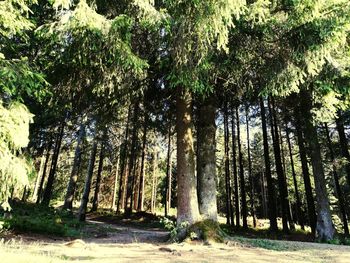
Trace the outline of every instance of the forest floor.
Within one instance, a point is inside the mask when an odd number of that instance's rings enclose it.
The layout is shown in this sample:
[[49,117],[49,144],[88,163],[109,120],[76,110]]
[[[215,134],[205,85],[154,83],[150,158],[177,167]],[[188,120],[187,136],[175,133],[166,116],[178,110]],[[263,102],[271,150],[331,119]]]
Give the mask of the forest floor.
[[3,238],[0,247],[1,263],[17,263],[32,262],[38,263],[79,261],[84,262],[135,262],[247,262],[251,263],[258,262],[340,262],[348,263],[350,258],[350,246],[344,246],[305,242],[272,240],[241,237],[231,237],[224,243],[205,244],[196,241],[177,243],[167,243],[169,233],[155,224],[136,222],[124,220],[115,220],[107,216],[90,216],[83,228],[85,235],[80,239],[65,238],[39,234],[17,233],[9,234]]

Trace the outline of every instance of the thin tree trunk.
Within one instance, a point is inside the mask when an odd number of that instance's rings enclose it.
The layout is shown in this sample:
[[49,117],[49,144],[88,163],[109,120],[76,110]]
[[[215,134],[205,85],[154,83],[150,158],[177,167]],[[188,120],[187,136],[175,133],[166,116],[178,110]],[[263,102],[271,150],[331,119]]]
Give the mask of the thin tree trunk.
[[113,192],[112,203],[111,208],[113,211],[116,210],[116,206],[117,192],[118,183],[119,167],[119,163],[120,159],[118,156],[116,166],[114,185]]
[[336,118],[336,125],[339,136],[339,142],[341,150],[342,157],[344,157],[347,161],[346,167],[345,168],[347,177],[346,175],[346,177],[348,186],[350,187],[350,155],[348,149],[348,145],[347,140],[344,129],[344,123],[343,117],[341,113],[341,111],[339,111],[338,114],[338,118]]
[[170,209],[171,193],[171,153],[172,149],[171,140],[171,121],[169,121],[168,139],[167,156],[166,176],[165,195],[166,195],[165,200],[165,217],[167,217]]
[[240,130],[240,129],[239,109],[237,105],[236,107],[236,112],[237,132],[237,140],[239,159],[240,182],[241,198],[242,206],[241,204],[242,209],[241,212],[242,214],[243,228],[246,229],[248,228],[247,221],[247,206],[246,197],[245,180],[244,175],[243,160],[243,156],[241,147]]
[[138,126],[139,106],[139,102],[137,101],[134,105],[133,121],[132,142],[130,155],[129,160],[129,172],[127,180],[126,194],[125,205],[125,214],[126,216],[130,216],[132,212],[133,196],[133,189],[135,178],[135,170],[136,164],[135,166],[137,156],[136,151],[137,142],[138,138]]
[[144,209],[144,197],[145,177],[145,162],[146,150],[147,138],[147,134],[148,122],[147,113],[145,113],[144,125],[143,129],[142,148],[141,163],[140,176],[139,195],[137,211],[143,211]]
[[96,136],[97,138],[97,131],[95,131],[93,142],[92,150],[91,151],[87,174],[85,182],[83,194],[78,214],[78,217],[79,221],[85,221],[87,208],[90,193],[91,185],[95,162],[98,142]]
[[[228,119],[228,115],[227,102],[225,102],[224,111],[224,132],[225,164],[225,177],[226,197],[226,223],[229,225],[233,225],[234,220],[233,219],[232,207],[231,200],[231,185],[229,163],[229,134]],[[205,193],[205,192],[201,193],[204,197]],[[202,116],[205,118],[208,116]],[[208,146],[206,147],[210,147],[210,145]],[[211,163],[212,165],[212,161],[211,159]]]
[[288,213],[289,207],[288,196],[285,178],[283,173],[283,169],[281,157],[281,152],[279,142],[279,136],[277,128],[275,109],[273,104],[269,102],[270,114],[271,136],[272,138],[274,151],[276,170],[277,175],[278,179],[278,183],[280,198],[281,203],[280,203],[282,210],[282,219],[283,231],[287,233],[289,232],[288,223]]
[[[91,211],[97,211],[98,205],[98,199],[100,188],[101,181],[103,168],[104,154],[105,146],[105,141],[104,141],[101,143],[101,147],[99,157],[98,169],[96,179],[94,195],[92,203],[92,207]],[[106,139],[106,131],[103,137],[104,140]]]
[[292,147],[289,135],[288,123],[286,121],[285,124],[285,128],[287,141],[290,159],[291,168],[292,172],[293,181],[294,185],[296,202],[297,218],[298,223],[301,225],[301,229],[305,230],[304,229],[304,223],[301,208],[302,208],[302,204],[300,200],[299,188],[298,187],[296,176],[296,172],[295,172],[293,155],[292,151]]
[[267,133],[266,116],[264,103],[263,98],[260,97],[261,121],[262,120],[263,139],[264,147],[265,172],[267,182],[268,194],[268,204],[269,212],[270,230],[275,233],[278,229],[277,222],[276,216],[277,217],[275,202],[275,192],[272,179],[270,163],[269,150]]
[[254,186],[252,174],[252,163],[250,149],[250,142],[249,123],[249,115],[248,117],[249,108],[247,104],[246,106],[246,124],[247,142],[248,162],[248,174],[250,186],[250,196],[251,214],[253,218],[253,223],[254,229],[256,226],[255,208],[254,201],[255,192],[254,190]]
[[331,140],[327,123],[325,123],[325,128],[328,145],[331,160],[333,168],[333,174],[335,186],[336,194],[338,198],[338,200],[340,211],[342,217],[344,233],[347,236],[349,236],[349,231],[345,206],[345,203],[343,193],[340,186],[339,179],[336,169],[335,162],[335,158],[332,146],[332,142]]
[[74,160],[69,182],[67,188],[67,190],[63,207],[63,209],[72,209],[75,190],[76,190],[76,184],[77,184],[79,168],[81,163],[82,147],[82,143],[85,136],[85,124],[81,124],[79,130],[77,144],[76,146]]
[[44,168],[46,161],[46,155],[47,155],[44,150],[41,158],[39,171],[37,175],[37,176],[33,193],[32,197],[32,201],[36,202],[36,201],[38,198],[38,190],[40,185],[41,179],[43,176]]
[[38,188],[37,195],[36,204],[39,204],[41,200],[42,195],[42,191],[46,175],[47,171],[47,167],[49,162],[50,157],[50,153],[52,145],[52,141],[50,141],[50,143],[48,145],[46,155],[44,167],[43,169],[43,173],[40,179],[39,187]]
[[63,136],[64,132],[65,123],[63,120],[60,126],[59,131],[59,132],[57,136],[56,143],[53,156],[52,157],[52,161],[48,178],[46,186],[43,197],[42,204],[48,206],[51,199],[53,187],[53,183],[54,183],[58,159],[62,141]]
[[236,222],[236,226],[239,227],[240,225],[240,207],[239,190],[238,173],[237,168],[236,147],[236,135],[235,126],[236,128],[235,119],[235,110],[233,106],[231,108],[232,119],[231,121],[232,141],[232,168],[233,172],[234,190],[235,213]]
[[153,163],[152,174],[153,172],[152,179],[152,187],[151,204],[151,213],[154,214],[155,214],[156,199],[157,189],[157,172],[158,162],[157,164],[158,155],[157,150],[154,150],[153,157]]
[[191,93],[185,89],[179,88],[177,92],[176,107],[176,112],[177,150],[177,223],[179,226],[184,222],[192,224],[200,220],[200,215],[198,205],[197,190],[195,172],[195,157],[192,132],[192,111],[191,107],[192,99]]
[[[198,119],[199,117],[197,140],[198,153],[197,157],[198,177],[198,182],[199,210],[203,219],[209,219],[214,221],[218,220],[217,216],[216,181],[216,126],[215,122],[216,112],[215,103],[212,98],[206,98],[204,102],[200,106]],[[228,114],[226,120],[227,132],[228,130]],[[229,196],[229,200],[231,200],[231,188],[230,186]],[[229,171],[226,177],[230,178]],[[229,157],[227,152],[227,154],[227,160]],[[231,207],[231,201],[230,203],[230,209]],[[231,218],[231,219],[233,223],[233,218]],[[228,140],[228,133],[227,138]]]
[[303,132],[301,127],[303,126],[302,122],[302,118],[298,109],[299,108],[295,108],[295,123],[297,139],[302,170],[304,184],[307,204],[309,221],[311,229],[313,234],[315,234],[316,228],[316,224],[317,218],[316,220],[315,204],[311,183],[306,152],[305,143]]
[[120,157],[121,159],[121,166],[120,173],[121,171],[120,178],[120,183],[119,187],[118,196],[117,213],[121,211],[124,207],[124,203],[125,189],[127,173],[127,166],[128,146],[129,132],[129,128],[131,113],[131,107],[129,107],[128,112],[126,127],[125,132],[124,145],[122,145]]
[[312,107],[312,98],[309,90],[300,94],[300,98],[302,105],[301,111],[305,119],[305,133],[306,139],[309,145],[311,155],[311,159],[314,177],[316,197],[317,201],[317,215],[316,234],[316,238],[320,240],[330,240],[334,238],[335,230],[333,226],[330,209],[325,177],[322,161],[320,146],[319,144],[317,130],[313,123],[313,119],[311,111]]

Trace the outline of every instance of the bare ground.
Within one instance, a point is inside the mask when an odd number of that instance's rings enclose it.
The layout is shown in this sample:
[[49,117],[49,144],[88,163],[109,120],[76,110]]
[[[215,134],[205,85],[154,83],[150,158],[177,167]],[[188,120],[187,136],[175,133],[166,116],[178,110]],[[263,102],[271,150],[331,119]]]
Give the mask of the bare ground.
[[120,225],[90,221],[85,229],[91,236],[82,240],[72,240],[29,234],[15,236],[11,241],[3,242],[0,246],[0,263],[45,262],[68,262],[73,261],[107,263],[120,262],[238,262],[245,262],[249,263],[262,262],[330,262],[350,263],[350,247],[315,243],[283,241],[269,241],[274,247],[266,250],[248,242],[242,242],[235,239],[230,240],[223,244],[215,244],[205,245],[199,242],[183,243],[167,243],[168,232],[155,228],[140,228],[133,226]]

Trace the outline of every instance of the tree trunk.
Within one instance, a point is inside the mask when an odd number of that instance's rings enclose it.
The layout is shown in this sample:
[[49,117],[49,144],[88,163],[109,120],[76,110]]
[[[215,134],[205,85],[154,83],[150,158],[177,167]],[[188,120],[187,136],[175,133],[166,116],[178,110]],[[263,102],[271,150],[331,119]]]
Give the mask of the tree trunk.
[[114,186],[113,190],[113,194],[111,208],[113,211],[116,210],[116,206],[117,192],[118,181],[119,169],[119,163],[120,159],[118,156],[117,161],[115,168],[116,169],[115,174]]
[[165,195],[165,217],[167,217],[170,209],[171,195],[171,179],[172,181],[171,174],[171,153],[172,149],[171,142],[171,121],[169,121],[168,139],[167,156],[166,176]]
[[50,141],[50,143],[48,145],[46,155],[45,162],[42,175],[40,179],[39,188],[38,186],[37,195],[36,204],[39,204],[41,200],[42,195],[42,191],[46,175],[47,168],[49,161],[50,157],[50,153],[52,145],[52,141]]
[[243,156],[241,147],[240,130],[240,129],[239,109],[237,105],[236,108],[236,112],[237,132],[237,141],[239,158],[239,162],[240,180],[241,200],[242,204],[241,206],[242,208],[241,212],[242,214],[243,228],[246,229],[248,228],[247,221],[247,204],[246,199],[245,180],[244,175],[243,160]]
[[78,214],[78,217],[79,221],[85,221],[87,208],[91,186],[91,184],[94,168],[97,150],[97,146],[98,142],[96,137],[97,137],[96,133],[98,132],[96,130],[93,141],[93,144],[89,161],[87,174],[85,182],[83,194]]
[[233,106],[231,107],[232,117],[231,123],[232,139],[232,168],[233,172],[234,188],[234,194],[235,210],[236,226],[239,227],[240,225],[240,207],[239,190],[238,173],[237,169],[236,148],[236,135],[235,126],[236,128],[235,119],[235,110]]
[[158,162],[157,164],[158,155],[157,150],[154,150],[153,157],[153,166],[152,170],[153,174],[152,179],[152,186],[151,203],[151,213],[154,214],[155,214],[156,201],[157,191],[157,172]]
[[316,228],[316,220],[315,203],[313,194],[312,189],[310,177],[306,152],[305,143],[304,137],[302,129],[303,124],[301,115],[299,112],[298,108],[295,108],[295,125],[296,129],[297,141],[299,149],[300,158],[302,169],[303,178],[305,190],[307,204],[309,221],[311,229],[313,234],[315,234]]
[[336,125],[339,136],[339,140],[342,156],[343,157],[347,160],[346,168],[346,172],[347,176],[346,177],[348,186],[350,187],[350,155],[348,149],[348,145],[346,136],[344,130],[344,123],[343,117],[340,111],[338,113],[338,118],[336,118]]
[[254,201],[254,197],[255,193],[254,188],[254,184],[252,174],[252,163],[250,149],[250,142],[249,123],[249,118],[248,113],[249,115],[249,108],[247,104],[246,107],[246,124],[247,142],[248,162],[248,174],[250,186],[250,200],[251,210],[251,214],[253,218],[253,223],[254,229],[256,226],[255,208]]
[[132,142],[130,155],[129,160],[129,172],[127,180],[126,194],[125,205],[125,214],[126,216],[130,216],[132,212],[133,196],[133,189],[135,178],[135,170],[136,164],[135,166],[137,156],[136,149],[138,137],[138,122],[139,110],[140,110],[138,101],[136,101],[134,105],[133,121]]
[[268,138],[267,133],[266,116],[264,103],[263,98],[260,98],[261,119],[262,121],[263,138],[264,148],[265,172],[268,191],[268,204],[269,212],[270,230],[273,232],[277,232],[278,229],[276,217],[277,216],[275,202],[275,192],[271,173],[270,160],[269,153]]
[[75,152],[74,160],[69,182],[67,188],[67,190],[63,207],[63,209],[72,209],[75,190],[76,190],[76,186],[78,178],[78,174],[81,161],[82,149],[82,143],[85,136],[85,125],[81,123],[79,130],[78,138],[76,147]]
[[197,190],[195,172],[195,165],[192,129],[192,108],[191,110],[192,97],[190,92],[184,89],[179,88],[177,92],[176,107],[176,113],[177,117],[176,120],[177,142],[177,192],[177,222],[178,226],[185,222],[192,224],[200,220],[200,217],[198,205]]
[[290,159],[291,168],[292,172],[293,181],[294,185],[296,202],[297,218],[298,223],[301,225],[301,229],[305,230],[304,229],[304,223],[301,208],[302,208],[302,204],[300,200],[299,188],[298,187],[294,165],[294,161],[293,157],[291,141],[290,141],[288,125],[287,120],[285,123],[285,128],[287,141]]
[[339,207],[342,218],[343,224],[344,234],[349,237],[349,231],[345,206],[345,203],[343,194],[342,190],[340,186],[339,179],[337,172],[337,169],[335,163],[335,158],[332,146],[332,142],[330,136],[328,127],[326,123],[325,124],[325,128],[327,140],[330,156],[333,168],[333,173],[334,181],[335,185],[336,195],[338,198]]
[[333,226],[329,203],[328,195],[326,187],[326,183],[324,171],[322,161],[321,153],[316,126],[314,126],[313,121],[312,112],[311,114],[312,106],[312,99],[310,91],[304,92],[300,94],[300,98],[302,105],[301,112],[305,118],[305,136],[310,148],[312,166],[313,170],[315,184],[315,188],[317,203],[317,214],[316,237],[319,240],[324,240],[328,241],[334,238],[335,230]]
[[129,128],[131,113],[131,107],[129,107],[128,112],[126,127],[125,132],[124,145],[122,145],[120,159],[121,157],[121,166],[120,173],[121,171],[120,178],[120,183],[119,187],[118,196],[117,213],[124,209],[124,203],[125,189],[127,173],[127,166],[128,146],[129,132],[130,126]]
[[38,190],[40,185],[41,179],[43,176],[44,172],[44,168],[46,161],[46,155],[48,155],[44,152],[46,151],[42,152],[42,158],[41,156],[40,167],[37,176],[33,193],[32,197],[32,201],[36,202],[36,201],[38,198]]
[[[224,136],[225,162],[225,177],[226,199],[226,221],[227,225],[233,225],[234,222],[233,218],[233,214],[231,200],[231,181],[230,177],[229,160],[229,134],[228,119],[228,115],[227,102],[225,102],[224,111]],[[210,160],[210,164],[212,165],[212,160]],[[203,191],[202,195],[204,196],[205,194]],[[203,159],[201,163],[202,166],[203,164]],[[204,116],[205,119],[208,116]],[[208,148],[211,145],[207,145]]]
[[274,153],[275,159],[276,171],[278,179],[278,183],[280,198],[280,203],[282,210],[282,223],[284,232],[289,232],[288,223],[289,204],[288,199],[288,195],[286,183],[283,171],[283,168],[281,156],[281,151],[279,141],[279,136],[277,128],[277,123],[275,109],[273,103],[269,103],[270,111],[271,134],[272,139],[273,143]]
[[[101,143],[101,147],[99,157],[98,169],[96,179],[94,195],[92,203],[92,207],[91,211],[97,211],[98,205],[98,199],[100,188],[101,181],[103,168],[104,153],[105,147],[105,141],[104,141]],[[106,131],[103,137],[104,140],[106,139]]]
[[43,197],[42,204],[48,206],[51,199],[53,187],[57,165],[60,150],[63,136],[64,133],[65,121],[62,121],[61,126],[60,124],[59,132],[56,139],[56,143],[53,156],[52,157],[52,161],[48,178],[46,186]]
[[[197,139],[198,155],[197,154],[198,180],[199,210],[203,219],[210,219],[214,221],[218,220],[217,216],[216,181],[216,126],[215,122],[216,112],[214,101],[209,97],[200,105],[198,118],[199,118]],[[228,116],[226,116],[226,121],[227,129],[228,131],[228,122],[227,120]],[[229,198],[231,201],[231,190],[229,193]],[[230,177],[229,172],[226,176]]]
[[147,132],[148,120],[147,113],[145,113],[144,125],[143,129],[142,148],[141,163],[140,176],[139,195],[137,211],[143,211],[144,209],[144,197],[145,177],[145,160],[146,152],[147,136]]

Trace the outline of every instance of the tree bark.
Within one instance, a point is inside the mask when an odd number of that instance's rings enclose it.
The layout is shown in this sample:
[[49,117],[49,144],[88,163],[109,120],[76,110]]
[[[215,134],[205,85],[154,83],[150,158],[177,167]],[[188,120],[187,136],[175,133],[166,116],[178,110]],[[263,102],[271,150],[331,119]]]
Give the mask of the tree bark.
[[245,180],[244,175],[243,160],[243,156],[241,147],[240,130],[240,129],[239,109],[237,105],[236,108],[236,112],[237,132],[237,141],[239,158],[239,162],[240,180],[241,200],[242,204],[241,206],[242,208],[241,212],[242,214],[243,228],[246,229],[248,228],[247,221],[247,206],[246,197]]
[[114,186],[113,193],[111,209],[114,210],[112,211],[116,210],[116,206],[117,192],[118,183],[119,167],[119,163],[120,159],[118,156],[117,161],[115,168],[116,169],[115,174]]
[[295,109],[295,125],[296,129],[297,141],[299,149],[300,160],[301,162],[303,178],[305,190],[307,204],[309,221],[311,229],[313,234],[315,234],[316,228],[316,224],[317,218],[316,220],[315,204],[311,183],[310,177],[306,152],[305,143],[304,137],[302,129],[303,123],[301,115],[297,107]]
[[292,147],[290,138],[289,134],[289,130],[287,120],[285,123],[285,128],[287,141],[291,167],[293,180],[294,185],[296,202],[297,220],[300,225],[301,225],[301,229],[305,230],[304,229],[304,222],[301,209],[302,208],[302,204],[300,198],[299,190],[296,177],[296,172],[295,172],[293,155],[292,151]]
[[344,130],[344,123],[343,117],[340,111],[338,113],[338,118],[336,118],[336,125],[339,136],[339,142],[341,150],[342,156],[343,157],[347,160],[347,163],[345,168],[347,176],[346,177],[348,186],[350,187],[350,155],[348,149],[348,145],[346,136]]
[[338,198],[339,207],[342,218],[343,224],[344,234],[349,237],[349,231],[347,218],[344,198],[342,190],[340,186],[339,179],[336,166],[335,163],[335,158],[332,146],[332,142],[330,136],[328,126],[326,122],[325,124],[325,128],[328,146],[331,160],[333,168],[333,173],[334,181],[335,185],[336,195]]
[[270,163],[269,151],[268,140],[267,132],[266,117],[265,108],[263,98],[260,97],[261,121],[262,120],[263,139],[264,149],[265,173],[266,177],[268,192],[268,202],[270,227],[270,231],[275,232],[277,232],[278,229],[276,215],[277,217],[275,202],[275,192],[272,179]]
[[78,214],[78,217],[79,221],[85,221],[87,208],[91,186],[91,184],[94,168],[97,150],[97,146],[98,142],[96,137],[97,137],[96,133],[98,132],[96,130],[95,132],[93,142],[92,150],[91,151],[87,174],[85,182],[83,194]]
[[326,187],[326,183],[324,171],[322,161],[321,153],[316,126],[313,123],[313,119],[311,111],[312,109],[312,99],[310,91],[305,91],[300,94],[301,108],[301,112],[305,118],[305,136],[308,143],[310,149],[311,159],[314,177],[315,184],[315,188],[317,203],[317,213],[316,236],[317,240],[324,240],[328,241],[334,238],[335,230],[333,226],[329,203],[328,195]]
[[152,180],[152,187],[151,204],[151,213],[154,214],[155,214],[156,201],[157,193],[157,172],[158,162],[157,164],[158,155],[157,150],[154,150],[153,157],[153,164],[152,173],[153,171]]
[[166,195],[165,200],[165,217],[167,217],[170,209],[171,195],[171,182],[172,178],[171,171],[171,153],[172,149],[171,140],[171,121],[169,121],[168,139],[167,156],[166,176],[165,195]]
[[[104,141],[101,143],[101,147],[99,157],[98,169],[96,179],[94,195],[92,203],[92,207],[91,211],[97,211],[98,205],[98,199],[100,188],[101,181],[103,168],[104,155],[105,145],[105,141]],[[104,140],[106,139],[106,131],[103,137]]]
[[253,218],[253,223],[254,229],[256,226],[255,208],[254,201],[254,197],[255,195],[253,179],[252,174],[252,163],[250,149],[250,142],[249,123],[249,108],[247,104],[246,106],[246,124],[247,142],[248,162],[248,174],[250,186],[250,198],[251,214]]
[[275,159],[276,171],[278,179],[278,183],[282,212],[282,219],[283,231],[287,233],[289,232],[288,223],[288,214],[290,210],[289,205],[287,188],[285,178],[283,171],[283,168],[281,156],[281,151],[279,141],[279,136],[277,128],[277,123],[275,109],[273,103],[269,103],[270,111],[271,134],[272,139],[273,143],[274,153]]
[[[231,185],[229,157],[229,136],[228,117],[228,113],[227,102],[225,102],[224,111],[224,140],[225,160],[225,179],[226,199],[226,221],[227,225],[233,225],[234,221],[233,219],[233,215],[231,199]],[[204,192],[203,195],[205,195]]]
[[56,139],[56,143],[53,156],[52,157],[52,161],[48,178],[46,186],[43,197],[42,204],[48,206],[51,199],[53,187],[53,183],[54,183],[58,159],[62,141],[63,135],[64,133],[65,121],[62,121],[61,126],[60,124],[59,132]]
[[137,211],[143,211],[144,209],[144,197],[145,177],[145,158],[146,154],[147,136],[148,120],[147,113],[145,113],[144,124],[143,131],[142,146],[141,165],[140,172],[140,176],[139,195]]
[[[206,98],[204,102],[200,105],[199,112],[199,119],[197,135],[197,143],[198,151],[197,160],[198,174],[199,204],[199,210],[203,219],[209,219],[214,221],[218,221],[217,214],[216,183],[216,126],[215,121],[216,113],[216,109],[212,98]],[[229,195],[231,201],[231,192],[230,190]],[[230,177],[229,172],[226,176]],[[228,129],[228,122],[227,124],[227,131]]]
[[195,156],[193,143],[192,128],[192,111],[191,107],[192,99],[191,93],[185,89],[179,88],[177,92],[176,105],[176,112],[177,150],[177,224],[180,225],[185,222],[192,224],[200,220],[200,217],[198,205],[197,190],[195,172],[195,161],[194,156]]
[[237,168],[236,147],[236,131],[235,126],[236,128],[235,119],[235,110],[233,106],[232,106],[231,110],[232,114],[231,126],[232,138],[232,168],[233,172],[234,188],[234,194],[235,210],[236,226],[239,227],[240,225],[240,207],[239,190],[238,173]]
[[76,184],[77,184],[79,168],[81,163],[82,147],[82,143],[85,136],[85,124],[81,124],[79,130],[77,144],[76,146],[74,160],[69,182],[67,188],[67,190],[63,207],[63,209],[72,209],[75,190],[76,190]]
[[46,175],[47,167],[49,162],[51,149],[52,145],[52,141],[50,141],[47,148],[46,157],[44,166],[42,176],[41,175],[39,186],[37,192],[36,204],[39,204],[41,200],[42,195],[42,191]]
[[36,201],[38,198],[38,190],[40,185],[41,179],[43,176],[44,172],[44,168],[46,161],[46,155],[48,155],[44,152],[46,151],[42,152],[42,158],[41,156],[40,167],[37,176],[33,193],[32,197],[32,201],[36,202]]
[[139,110],[140,110],[138,101],[136,101],[134,105],[133,121],[132,142],[130,155],[129,160],[129,172],[127,180],[126,194],[125,205],[125,214],[126,216],[130,216],[132,212],[133,200],[133,189],[135,181],[135,172],[136,164],[135,166],[137,156],[136,149],[138,137],[138,122]]

